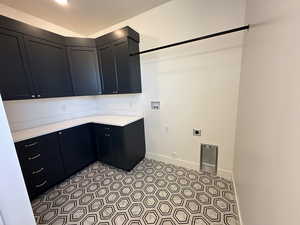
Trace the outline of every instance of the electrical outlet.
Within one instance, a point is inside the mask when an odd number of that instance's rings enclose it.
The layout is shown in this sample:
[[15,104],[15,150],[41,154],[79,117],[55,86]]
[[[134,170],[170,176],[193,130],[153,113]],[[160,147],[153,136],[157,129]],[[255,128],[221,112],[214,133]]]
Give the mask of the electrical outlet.
[[194,128],[193,131],[193,136],[201,136],[201,129],[198,129]]

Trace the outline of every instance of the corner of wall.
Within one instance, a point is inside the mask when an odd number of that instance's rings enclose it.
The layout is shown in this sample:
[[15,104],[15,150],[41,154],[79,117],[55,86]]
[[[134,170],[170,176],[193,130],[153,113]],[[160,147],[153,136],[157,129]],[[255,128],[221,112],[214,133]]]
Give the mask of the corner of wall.
[[232,179],[234,189],[235,199],[236,197],[237,208],[239,219],[239,225],[244,225],[242,218],[242,214],[241,211],[239,198],[238,194],[236,181],[235,179],[234,170],[232,173],[231,181]]

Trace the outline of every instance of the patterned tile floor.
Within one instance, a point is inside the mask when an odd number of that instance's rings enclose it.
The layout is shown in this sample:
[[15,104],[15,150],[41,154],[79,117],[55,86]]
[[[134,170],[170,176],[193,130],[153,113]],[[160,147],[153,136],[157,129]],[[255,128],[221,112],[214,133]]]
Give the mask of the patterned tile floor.
[[238,217],[232,181],[231,182],[219,177],[213,177],[203,173],[152,160],[145,159],[130,172],[125,172],[97,162],[91,165],[53,188],[43,195],[33,201],[32,205],[37,224],[66,225],[155,225],[191,224],[194,225],[238,225]]

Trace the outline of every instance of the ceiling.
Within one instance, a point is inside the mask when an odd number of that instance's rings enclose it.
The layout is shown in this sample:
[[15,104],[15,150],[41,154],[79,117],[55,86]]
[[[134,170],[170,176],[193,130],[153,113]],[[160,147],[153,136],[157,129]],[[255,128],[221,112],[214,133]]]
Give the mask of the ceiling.
[[0,0],[0,3],[2,3],[18,10],[22,11],[73,31],[82,35],[88,35],[96,33],[96,32],[146,11],[169,1],[171,0],[69,0],[69,4],[65,6],[60,5],[53,0]]

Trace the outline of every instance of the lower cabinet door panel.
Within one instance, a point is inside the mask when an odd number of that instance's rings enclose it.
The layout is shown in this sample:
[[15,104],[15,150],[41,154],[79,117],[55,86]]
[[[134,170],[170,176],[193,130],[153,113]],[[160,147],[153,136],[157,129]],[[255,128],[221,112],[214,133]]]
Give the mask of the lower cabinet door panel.
[[96,157],[95,152],[93,148],[91,136],[91,132],[89,124],[83,125],[76,127],[64,130],[59,133],[60,142],[61,146],[61,151],[63,159],[66,175],[69,176],[93,162],[96,161]]
[[96,143],[97,152],[98,160],[102,162],[121,169],[129,171],[145,157],[145,144],[144,127],[144,123],[143,119],[123,127],[114,126],[98,125],[94,125],[94,131]]
[[102,125],[95,125],[95,130],[97,146],[97,152],[98,158],[101,162],[120,168],[120,163],[125,159],[123,158],[122,157],[122,142],[121,138],[120,131],[118,127]]

